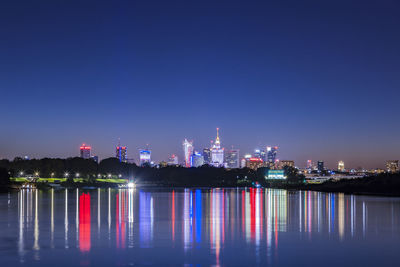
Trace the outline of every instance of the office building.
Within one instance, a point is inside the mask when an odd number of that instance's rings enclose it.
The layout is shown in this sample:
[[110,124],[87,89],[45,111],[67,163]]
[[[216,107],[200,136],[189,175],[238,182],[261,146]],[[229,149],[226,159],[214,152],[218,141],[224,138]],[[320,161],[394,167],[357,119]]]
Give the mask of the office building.
[[293,167],[294,169],[295,165],[293,160],[278,160],[276,161],[277,163],[278,169],[282,169],[286,167]]
[[251,169],[256,170],[259,168],[264,167],[264,162],[261,158],[257,158],[253,157],[251,158],[246,160],[246,167]]
[[276,146],[273,147],[269,146],[266,148],[267,152],[267,159],[266,166],[272,168],[276,167],[275,166],[276,159],[277,155],[278,147]]
[[193,141],[190,142],[186,139],[185,138],[183,142],[184,158],[184,163],[185,167],[191,167],[191,163],[190,165],[191,159],[191,155],[192,155],[194,150],[193,149]]
[[191,155],[191,159],[190,166],[193,167],[200,167],[204,165],[204,158],[200,153],[196,152],[195,152]]
[[225,159],[226,167],[229,168],[239,168],[240,166],[239,149],[232,149],[227,151],[226,151],[225,155]]
[[318,161],[317,166],[318,173],[319,172],[323,172],[325,170],[324,166],[324,162],[322,161]]
[[179,165],[178,156],[174,154],[172,154],[169,158],[167,164],[170,165],[175,166]]
[[127,150],[126,146],[122,146],[119,144],[116,148],[116,158],[118,158],[120,162],[127,162],[126,154]]
[[80,145],[80,157],[86,159],[90,159],[91,157],[91,147],[84,144],[83,143],[81,147]]
[[211,162],[211,149],[209,148],[204,148],[203,151],[204,164],[210,164]]
[[151,151],[147,149],[145,150],[140,150],[139,153],[139,162],[140,166],[142,166],[146,164],[151,164]]

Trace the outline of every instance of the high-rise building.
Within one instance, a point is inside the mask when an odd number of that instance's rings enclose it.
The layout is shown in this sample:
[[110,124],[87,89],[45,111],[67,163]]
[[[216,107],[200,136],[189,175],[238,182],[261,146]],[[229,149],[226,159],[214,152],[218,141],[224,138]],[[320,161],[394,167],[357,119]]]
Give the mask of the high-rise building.
[[203,150],[204,164],[210,164],[211,162],[211,152],[210,148],[204,148]]
[[386,162],[386,166],[387,172],[394,173],[399,171],[399,160],[389,160]]
[[338,171],[340,172],[344,172],[345,170],[345,166],[343,161],[339,161],[338,164]]
[[222,148],[221,147],[219,136],[219,128],[217,128],[217,135],[216,140],[214,143],[214,144],[211,149],[211,165],[216,167],[220,167],[224,166],[224,149]]
[[190,163],[191,167],[199,167],[204,165],[204,158],[200,153],[196,152],[194,152],[191,156],[191,161]]
[[246,161],[246,167],[251,169],[256,170],[259,168],[264,167],[264,163],[262,159],[261,158],[257,158],[253,157],[247,160]]
[[84,145],[86,144],[82,144],[82,146],[80,146],[80,157],[86,159],[90,159],[91,157],[91,147],[89,146]]
[[193,142],[190,142],[186,139],[184,139],[183,143],[184,157],[184,161],[185,167],[191,167],[191,163],[190,165],[191,159],[191,155],[192,155],[194,150],[193,149]]
[[261,158],[261,150],[259,149],[255,149],[254,151],[254,155],[252,155],[256,158]]
[[118,158],[120,162],[127,162],[126,154],[127,150],[126,146],[121,146],[119,143],[118,146],[116,148],[116,158]]
[[318,161],[317,165],[317,169],[319,172],[323,172],[324,170],[324,162],[322,161]]
[[271,147],[269,146],[266,148],[267,152],[267,163],[266,165],[271,168],[275,167],[276,158],[277,154],[278,148],[277,146]]
[[312,170],[312,160],[307,160],[307,164],[306,168],[310,171]]
[[175,165],[173,166],[179,165],[178,156],[174,154],[172,154],[169,158],[167,164],[170,165]]
[[226,151],[225,156],[225,161],[227,168],[239,168],[240,166],[239,149],[233,149]]
[[139,153],[139,162],[140,166],[143,166],[145,164],[151,164],[151,150],[145,149],[147,150],[140,150]]

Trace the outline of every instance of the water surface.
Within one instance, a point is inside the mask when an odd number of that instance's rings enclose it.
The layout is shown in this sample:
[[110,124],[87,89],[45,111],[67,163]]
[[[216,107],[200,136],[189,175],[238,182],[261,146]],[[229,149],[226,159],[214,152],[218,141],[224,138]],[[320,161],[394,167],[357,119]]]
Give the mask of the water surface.
[[0,195],[0,262],[1,266],[118,266],[146,266],[150,265],[167,266],[250,266],[257,265],[286,266],[290,265],[317,266],[400,266],[400,198],[357,196],[306,191],[292,191],[268,189],[183,189],[179,190],[165,189],[98,189],[94,190],[24,190],[14,193]]

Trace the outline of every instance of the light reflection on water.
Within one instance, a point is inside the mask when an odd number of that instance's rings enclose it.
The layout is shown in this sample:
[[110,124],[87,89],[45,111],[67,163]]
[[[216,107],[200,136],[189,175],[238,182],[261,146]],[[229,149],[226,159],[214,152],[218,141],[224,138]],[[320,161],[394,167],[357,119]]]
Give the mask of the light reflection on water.
[[[217,266],[251,264],[261,265],[268,264],[279,265],[305,263],[312,257],[318,257],[321,244],[338,253],[347,253],[357,261],[359,247],[370,246],[364,253],[377,253],[382,245],[399,246],[400,199],[396,198],[371,197],[303,191],[291,191],[272,189],[252,189],[213,189],[151,190],[140,189],[52,190],[47,191],[23,190],[17,193],[0,196],[0,209],[2,216],[0,233],[3,238],[0,242],[0,257],[10,264],[38,265],[59,261],[59,265],[111,265],[148,264],[165,265],[200,264]],[[398,262],[397,253],[390,254],[391,250],[386,247],[386,261],[375,259],[382,265]],[[335,262],[320,258],[328,266]],[[340,245],[348,247],[345,251],[339,250]],[[295,253],[296,260],[287,257]],[[353,259],[349,258],[344,264],[351,263]]]

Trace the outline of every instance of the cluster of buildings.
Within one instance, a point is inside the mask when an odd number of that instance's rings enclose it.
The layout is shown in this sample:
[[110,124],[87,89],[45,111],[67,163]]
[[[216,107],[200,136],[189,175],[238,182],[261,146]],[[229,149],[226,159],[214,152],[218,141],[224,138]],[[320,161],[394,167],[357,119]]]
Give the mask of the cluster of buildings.
[[[182,143],[183,153],[183,159],[181,162],[176,154],[172,154],[167,161],[163,161],[158,164],[159,167],[171,166],[198,167],[208,165],[216,167],[235,168],[249,168],[255,170],[262,167],[267,167],[271,170],[283,170],[286,166],[295,167],[294,160],[280,160],[277,158],[278,150],[278,146],[266,146],[265,149],[255,149],[253,154],[245,154],[242,158],[239,149],[226,149],[221,146],[221,141],[219,135],[219,128],[217,128],[216,138],[214,142],[211,142],[211,146],[197,151],[194,147],[194,142],[185,138]],[[353,172],[355,170],[347,170],[343,161],[339,161],[335,170],[328,170],[323,161],[317,161],[307,160],[305,169],[298,169],[306,174],[325,174]],[[151,150],[147,148],[139,150],[139,160],[137,163],[141,166],[148,165],[153,166],[157,165],[152,160]],[[122,146],[119,143],[115,151],[115,156],[120,162],[134,163],[134,159],[127,159],[127,146]],[[377,173],[384,172],[399,172],[399,160],[390,160],[386,162],[386,170],[375,169],[373,172]],[[80,147],[80,157],[87,159],[92,159],[98,162],[98,156],[91,156],[91,147],[84,144]]]

